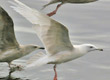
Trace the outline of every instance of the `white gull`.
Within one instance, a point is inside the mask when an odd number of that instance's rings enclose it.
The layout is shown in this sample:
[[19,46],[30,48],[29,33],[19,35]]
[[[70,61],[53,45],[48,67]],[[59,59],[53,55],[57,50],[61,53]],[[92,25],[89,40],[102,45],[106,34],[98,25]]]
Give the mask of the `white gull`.
[[11,6],[14,10],[23,16],[35,26],[33,28],[35,29],[38,36],[44,45],[46,51],[46,55],[45,53],[38,53],[30,60],[32,60],[30,64],[25,68],[27,68],[31,67],[31,68],[35,66],[37,67],[45,64],[55,64],[54,67],[55,74],[54,79],[55,80],[57,80],[56,65],[59,64],[73,60],[82,56],[88,53],[89,52],[98,50],[103,51],[103,49],[101,49],[91,44],[72,45],[69,37],[69,32],[67,28],[65,26],[58,22],[52,19],[46,15],[39,12],[39,11],[32,9],[24,4],[17,0],[14,1],[17,2],[12,4],[15,6]]

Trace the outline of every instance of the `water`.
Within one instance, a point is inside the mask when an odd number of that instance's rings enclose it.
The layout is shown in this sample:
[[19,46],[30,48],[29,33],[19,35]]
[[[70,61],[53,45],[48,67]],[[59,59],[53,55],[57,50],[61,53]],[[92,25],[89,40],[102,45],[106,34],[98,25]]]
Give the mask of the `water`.
[[[102,52],[97,51],[89,53],[90,54],[85,55],[85,56],[70,62],[63,64],[57,66],[58,76],[58,80],[110,80],[110,34],[110,15],[109,17],[110,11],[110,1],[108,0],[99,0],[99,1],[92,3],[87,4],[83,4],[77,5],[79,4],[66,4],[61,7],[58,11],[56,15],[51,18],[53,18],[58,21],[67,26],[70,32],[70,37],[73,44],[78,44],[89,43],[94,44],[99,47],[104,48],[104,51]],[[34,31],[31,27],[32,25],[25,19],[9,7],[10,5],[8,2],[8,0],[0,0],[0,4],[10,15],[13,18],[15,25],[16,36],[19,43],[22,44],[36,44],[42,46],[42,44],[36,35]],[[17,71],[11,74],[11,75],[14,79],[15,80],[40,80],[52,80],[54,75],[53,69],[53,65],[45,65],[41,67],[28,70],[21,71]],[[29,6],[39,10],[43,7],[41,6],[47,3],[46,0],[30,0],[23,0],[21,1]],[[3,78],[7,78],[9,71],[8,65],[5,63],[0,63],[0,80],[8,80]],[[56,5],[52,5],[40,12],[47,13],[51,11],[54,9]],[[18,63],[23,63],[19,61],[26,60],[34,54],[40,51],[40,50],[37,51],[23,58],[19,59]]]

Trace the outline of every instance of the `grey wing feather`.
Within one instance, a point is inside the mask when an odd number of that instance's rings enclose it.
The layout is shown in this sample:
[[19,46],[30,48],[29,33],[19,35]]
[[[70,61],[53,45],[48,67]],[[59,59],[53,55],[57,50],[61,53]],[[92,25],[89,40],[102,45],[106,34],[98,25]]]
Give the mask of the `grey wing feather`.
[[14,3],[14,6],[12,6],[13,9],[23,16],[34,25],[35,25],[34,27],[38,36],[44,45],[46,49],[47,53],[52,54],[50,55],[54,54],[64,51],[73,50],[74,48],[69,38],[68,30],[65,26],[58,22],[48,17],[47,15],[43,14],[36,10],[31,9],[30,7],[24,4],[18,0],[15,0],[16,3]]
[[16,47],[17,46],[18,48],[18,42],[17,42],[15,37],[14,30],[13,26],[14,26],[13,22],[11,18],[5,10],[1,7],[0,8],[0,48],[1,50],[9,48]]
[[[65,26],[54,20],[50,19],[51,23],[50,26],[38,26],[40,27],[36,26],[35,25],[36,31],[37,33],[39,29],[40,33],[38,33],[38,35],[42,41],[48,53],[53,54],[55,54],[61,51],[72,50],[73,49],[73,45],[72,45],[70,40],[69,37],[68,30]],[[38,28],[41,27],[43,28]]]
[[40,53],[37,53],[30,58],[27,62],[27,64],[31,64],[35,61],[36,61],[46,55],[46,54],[42,52],[38,52]]

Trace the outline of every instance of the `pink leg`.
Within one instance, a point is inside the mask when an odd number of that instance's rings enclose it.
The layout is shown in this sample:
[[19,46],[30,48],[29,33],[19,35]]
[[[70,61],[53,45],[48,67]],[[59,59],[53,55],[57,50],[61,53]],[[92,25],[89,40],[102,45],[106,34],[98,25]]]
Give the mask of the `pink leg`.
[[57,74],[56,67],[56,63],[54,66],[55,77],[54,75],[54,80],[57,80]]
[[55,10],[47,14],[50,18],[52,15],[53,17],[54,13],[55,15],[58,9],[62,4],[63,3],[59,4],[58,4]]

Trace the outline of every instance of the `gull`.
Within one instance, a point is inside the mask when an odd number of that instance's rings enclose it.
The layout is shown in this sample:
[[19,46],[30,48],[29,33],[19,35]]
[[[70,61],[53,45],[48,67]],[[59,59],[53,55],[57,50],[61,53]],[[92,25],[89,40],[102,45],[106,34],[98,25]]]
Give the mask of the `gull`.
[[103,49],[99,48],[94,45],[90,44],[73,45],[72,44],[69,37],[69,32],[67,28],[67,27],[62,24],[58,22],[53,19],[52,19],[48,16],[42,13],[41,13],[38,11],[29,7],[18,0],[13,0],[16,1],[12,4],[15,6],[11,6],[14,10],[23,16],[34,25],[33,28],[35,29],[38,36],[42,42],[45,48],[46,52],[47,53],[42,53],[42,52],[38,54],[37,53],[34,57],[34,61],[33,59],[32,63],[28,64],[26,68],[31,68],[35,66],[37,67],[45,64],[54,64],[54,71],[55,73],[54,80],[57,80],[57,78],[56,65],[59,64],[67,62],[78,58],[82,56],[83,56],[89,52],[99,50],[99,51],[103,51]]
[[37,50],[38,49],[45,49],[42,47],[40,47],[36,45],[30,45],[32,44],[28,45],[20,45],[17,41],[15,37],[14,30],[14,25],[13,21],[6,11],[0,6],[0,62],[7,62],[9,65],[10,70],[11,70],[11,66],[10,66],[12,61],[16,59],[20,58],[32,52],[33,51]]
[[42,9],[43,9],[48,6],[52,4],[59,3],[60,2],[62,3],[58,4],[55,10],[47,14],[49,16],[54,16],[52,15],[56,14],[57,11],[60,6],[66,3],[72,3],[77,4],[81,3],[79,4],[84,3],[88,3],[98,1],[96,0],[51,0],[50,2],[45,5],[44,5]]

